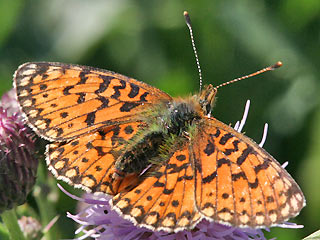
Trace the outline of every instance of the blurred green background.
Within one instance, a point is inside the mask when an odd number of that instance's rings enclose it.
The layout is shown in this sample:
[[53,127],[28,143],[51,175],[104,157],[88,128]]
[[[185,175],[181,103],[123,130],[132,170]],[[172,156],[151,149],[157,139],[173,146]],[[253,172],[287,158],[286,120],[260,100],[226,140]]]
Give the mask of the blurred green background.
[[[147,0],[95,0],[0,0],[0,94],[8,90],[12,87],[12,75],[19,65],[28,61],[55,61],[88,65],[115,71],[144,81],[174,96],[185,96],[196,93],[199,89],[199,79],[188,31],[183,18],[183,10],[189,11],[193,24],[193,28],[205,84],[215,85],[252,72],[281,60],[285,65],[278,70],[220,89],[216,106],[213,113],[216,118],[228,124],[233,124],[241,118],[246,100],[251,99],[251,108],[244,131],[253,139],[260,143],[265,121],[269,123],[268,137],[264,148],[282,163],[289,161],[287,169],[300,185],[307,199],[307,205],[293,221],[305,225],[303,229],[287,229],[273,228],[266,236],[281,239],[300,239],[320,228],[320,108],[319,104],[320,80],[320,0],[301,1],[297,0],[269,1],[243,0],[202,0],[198,1],[166,0],[159,1]],[[53,186],[53,194],[49,196],[53,211],[62,215],[56,226],[58,238],[71,238],[76,225],[65,217],[65,211],[75,212],[75,202],[62,194]],[[31,195],[29,203],[37,212],[41,208]],[[42,175],[46,175],[45,171],[40,171]]]

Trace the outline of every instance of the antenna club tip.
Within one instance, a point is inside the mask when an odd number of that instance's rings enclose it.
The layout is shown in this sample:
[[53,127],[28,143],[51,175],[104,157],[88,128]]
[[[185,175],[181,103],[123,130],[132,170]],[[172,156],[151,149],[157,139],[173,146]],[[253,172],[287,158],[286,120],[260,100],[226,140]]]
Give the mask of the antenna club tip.
[[189,14],[187,11],[183,11],[185,12],[183,13],[185,18],[186,23],[190,29],[191,23],[191,22]]
[[279,61],[270,68],[275,69],[280,67],[284,64],[280,61]]

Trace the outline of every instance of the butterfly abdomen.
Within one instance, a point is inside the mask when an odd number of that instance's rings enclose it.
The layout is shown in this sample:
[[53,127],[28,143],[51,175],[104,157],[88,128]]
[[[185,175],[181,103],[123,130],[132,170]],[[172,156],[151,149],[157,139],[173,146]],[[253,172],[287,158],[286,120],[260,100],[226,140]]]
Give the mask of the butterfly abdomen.
[[152,131],[133,141],[131,147],[126,149],[126,150],[120,157],[115,166],[117,170],[123,174],[136,173],[140,174],[145,168],[147,168],[150,163],[150,159],[159,156],[160,145],[163,144],[164,138],[164,134],[161,132]]

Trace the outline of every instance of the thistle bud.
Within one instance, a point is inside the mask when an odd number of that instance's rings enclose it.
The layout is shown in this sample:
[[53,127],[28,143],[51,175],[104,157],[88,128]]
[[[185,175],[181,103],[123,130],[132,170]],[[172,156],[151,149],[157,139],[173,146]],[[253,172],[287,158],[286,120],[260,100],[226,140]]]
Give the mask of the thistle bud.
[[11,91],[3,96],[0,103],[0,212],[14,207],[23,204],[26,200],[27,195],[35,184],[38,161],[35,157],[35,149],[33,136],[29,128],[23,124],[21,115],[17,106],[17,102]]

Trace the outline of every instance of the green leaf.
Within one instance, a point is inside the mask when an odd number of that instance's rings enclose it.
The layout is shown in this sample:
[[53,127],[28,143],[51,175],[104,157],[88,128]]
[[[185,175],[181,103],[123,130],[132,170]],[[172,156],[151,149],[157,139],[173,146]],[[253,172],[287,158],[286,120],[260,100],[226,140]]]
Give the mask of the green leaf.
[[304,240],[319,240],[320,238],[320,230],[317,231],[303,239]]
[[10,209],[12,210],[7,210],[2,213],[1,216],[2,219],[8,230],[10,237],[10,239],[17,240],[24,240],[25,238],[22,232],[21,231],[16,214],[14,209]]
[[0,239],[5,240],[9,240],[10,238],[9,233],[6,227],[2,224],[0,224]]

